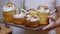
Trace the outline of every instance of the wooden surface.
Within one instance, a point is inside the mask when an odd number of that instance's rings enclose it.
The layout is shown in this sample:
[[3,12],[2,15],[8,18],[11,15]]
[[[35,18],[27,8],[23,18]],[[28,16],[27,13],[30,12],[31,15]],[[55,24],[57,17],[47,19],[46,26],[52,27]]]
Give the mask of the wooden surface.
[[41,30],[37,31],[25,30],[24,29],[24,34],[48,34],[48,31],[43,31]]
[[0,34],[7,34],[13,31],[9,28],[3,27],[5,26],[0,26],[1,27],[0,32]]
[[60,34],[60,27],[59,27],[57,28],[56,29],[56,34]]

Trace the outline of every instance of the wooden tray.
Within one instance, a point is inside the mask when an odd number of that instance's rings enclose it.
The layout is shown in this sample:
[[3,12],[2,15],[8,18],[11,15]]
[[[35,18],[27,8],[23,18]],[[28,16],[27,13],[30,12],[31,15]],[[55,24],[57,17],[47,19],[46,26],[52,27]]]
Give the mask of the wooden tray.
[[8,28],[4,26],[0,25],[1,29],[0,30],[0,34],[8,34],[12,32],[12,29]]

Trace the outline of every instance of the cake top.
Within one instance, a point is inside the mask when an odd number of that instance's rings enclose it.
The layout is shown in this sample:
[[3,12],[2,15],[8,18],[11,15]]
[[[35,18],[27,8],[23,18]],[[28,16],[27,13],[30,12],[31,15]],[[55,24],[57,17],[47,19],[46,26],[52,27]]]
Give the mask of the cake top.
[[38,11],[42,13],[49,13],[49,9],[48,6],[38,6]]
[[39,21],[39,17],[36,15],[32,16],[34,15],[27,15],[27,20],[31,21],[32,22]]
[[16,8],[15,4],[11,2],[10,2],[3,7],[3,11],[7,11],[6,12],[15,10]]
[[23,14],[14,14],[14,16],[12,17],[17,18],[24,18],[25,15]]

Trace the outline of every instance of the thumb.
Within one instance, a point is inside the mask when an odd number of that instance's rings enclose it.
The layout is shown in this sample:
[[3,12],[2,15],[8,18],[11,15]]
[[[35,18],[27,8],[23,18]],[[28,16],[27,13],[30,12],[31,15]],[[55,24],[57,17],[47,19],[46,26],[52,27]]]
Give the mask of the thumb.
[[50,23],[41,30],[48,30],[52,28],[53,28],[54,23],[50,18],[49,22]]
[[49,23],[53,22],[51,21],[56,21],[56,19],[52,16],[48,16],[49,20]]

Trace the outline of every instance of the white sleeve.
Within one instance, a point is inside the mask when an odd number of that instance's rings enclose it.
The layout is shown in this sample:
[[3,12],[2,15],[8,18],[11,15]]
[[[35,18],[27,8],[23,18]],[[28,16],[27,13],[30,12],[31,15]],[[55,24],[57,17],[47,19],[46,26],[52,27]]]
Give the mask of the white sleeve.
[[56,0],[56,7],[60,6],[60,0]]

